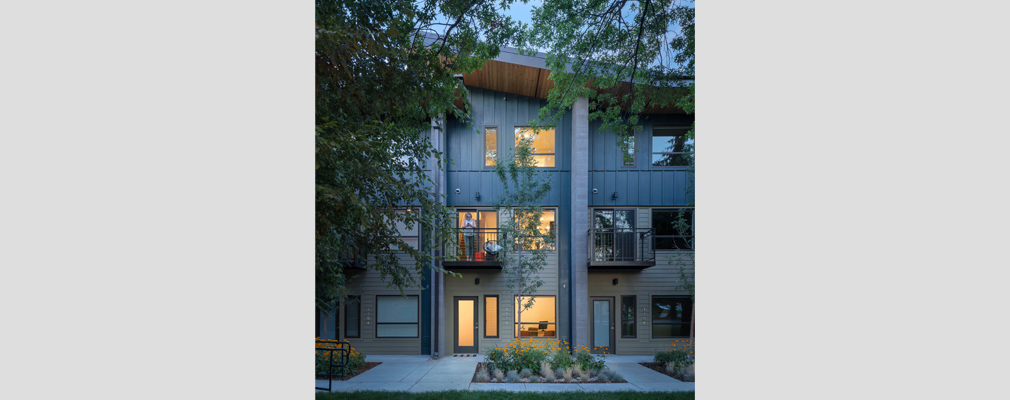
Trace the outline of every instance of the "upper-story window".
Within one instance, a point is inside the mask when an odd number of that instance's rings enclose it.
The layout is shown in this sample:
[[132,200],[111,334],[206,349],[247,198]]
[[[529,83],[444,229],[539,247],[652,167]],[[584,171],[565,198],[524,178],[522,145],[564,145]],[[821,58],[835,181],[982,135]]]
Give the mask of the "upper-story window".
[[484,147],[484,167],[491,167],[495,165],[495,159],[497,156],[497,127],[486,127],[484,133],[485,138]]
[[652,134],[652,166],[689,166],[690,148],[693,145],[693,139],[688,139],[685,134],[692,128],[688,127],[654,127]]
[[[540,218],[536,221],[532,221],[537,227],[541,234],[544,234],[556,241],[556,217],[555,210],[543,210]],[[538,240],[520,240],[523,249],[528,250],[555,250],[554,243],[548,243]],[[517,214],[518,219],[518,223],[523,224],[527,223],[526,216],[522,214]]]
[[533,151],[534,165],[537,167],[554,167],[556,155],[555,150],[555,130],[549,128],[540,130],[536,133],[531,127],[515,127],[515,140],[517,145],[521,137],[531,137],[533,140]]
[[655,245],[656,249],[684,250],[694,250],[694,208],[680,208],[678,209],[652,209],[652,222],[655,233]]
[[[416,249],[419,249],[419,224],[415,223],[410,227],[402,221],[396,221],[396,227],[401,239],[409,245]],[[397,210],[397,213],[401,213],[414,212],[410,210]]]
[[[631,133],[627,138],[623,139],[624,144],[627,146],[626,150],[620,152],[622,160],[622,167],[631,167],[636,165],[636,141],[634,133]],[[620,151],[621,146],[618,146]]]

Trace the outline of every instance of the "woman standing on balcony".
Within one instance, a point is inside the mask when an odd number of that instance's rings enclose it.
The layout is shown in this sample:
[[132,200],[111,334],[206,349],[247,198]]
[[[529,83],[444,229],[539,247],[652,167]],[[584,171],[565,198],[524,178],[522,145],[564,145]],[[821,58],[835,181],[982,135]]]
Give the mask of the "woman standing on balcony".
[[462,227],[463,227],[463,233],[465,241],[465,247],[466,261],[473,261],[475,252],[474,247],[474,234],[476,226],[476,221],[472,217],[472,213],[466,212]]

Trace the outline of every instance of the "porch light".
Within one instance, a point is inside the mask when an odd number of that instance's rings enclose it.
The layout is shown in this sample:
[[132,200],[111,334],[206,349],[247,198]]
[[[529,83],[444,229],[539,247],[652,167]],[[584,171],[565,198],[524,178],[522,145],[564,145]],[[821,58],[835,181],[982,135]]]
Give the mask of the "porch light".
[[618,197],[618,195],[616,191],[612,193],[612,199],[615,199],[615,201]]
[[475,196],[476,200],[480,200],[480,196],[481,197],[479,192],[480,191],[476,192]]
[[480,281],[480,278],[475,278],[475,285],[479,285]]
[[613,286],[618,284],[618,278],[614,278],[612,281]]

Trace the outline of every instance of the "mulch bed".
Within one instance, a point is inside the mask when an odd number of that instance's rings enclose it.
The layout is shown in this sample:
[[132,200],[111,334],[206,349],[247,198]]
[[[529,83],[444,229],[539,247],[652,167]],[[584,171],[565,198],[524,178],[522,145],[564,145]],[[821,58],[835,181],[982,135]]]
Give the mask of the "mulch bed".
[[[343,378],[337,377],[333,377],[333,381],[345,381],[371,369],[381,364],[381,362],[365,362],[364,367],[358,370],[354,373],[345,375]],[[329,380],[329,378],[321,375],[316,375],[316,380]]]
[[[488,368],[488,363],[483,362],[479,362],[472,377],[471,382],[476,383],[483,383],[477,381],[477,377],[478,371],[482,368]],[[593,380],[586,382],[565,382],[559,379],[559,380],[549,383],[559,384],[566,384],[589,383],[605,383]],[[606,383],[626,383],[627,381],[623,379],[619,381],[611,381]],[[482,382],[485,383],[500,383],[498,382]],[[527,382],[519,381],[518,383],[531,383]],[[535,383],[548,383],[541,381]],[[491,379],[495,379],[492,374]]]
[[648,362],[643,362],[638,364],[663,374],[684,382],[694,382],[694,379],[686,380],[675,374],[667,373],[665,367],[662,363]]

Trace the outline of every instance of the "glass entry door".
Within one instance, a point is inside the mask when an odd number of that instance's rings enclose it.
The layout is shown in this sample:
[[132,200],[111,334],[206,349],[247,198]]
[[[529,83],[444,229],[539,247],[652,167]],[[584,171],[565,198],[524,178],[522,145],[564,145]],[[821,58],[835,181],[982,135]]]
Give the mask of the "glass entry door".
[[592,352],[597,353],[605,352],[610,354],[614,354],[615,333],[614,314],[613,309],[614,297],[591,297],[592,309],[591,319],[590,323],[591,327],[591,336],[590,341],[593,347]]
[[478,318],[478,310],[477,305],[478,297],[474,296],[472,297],[454,297],[454,309],[455,313],[454,330],[454,353],[467,353],[476,354],[478,351],[478,331],[479,327]]

